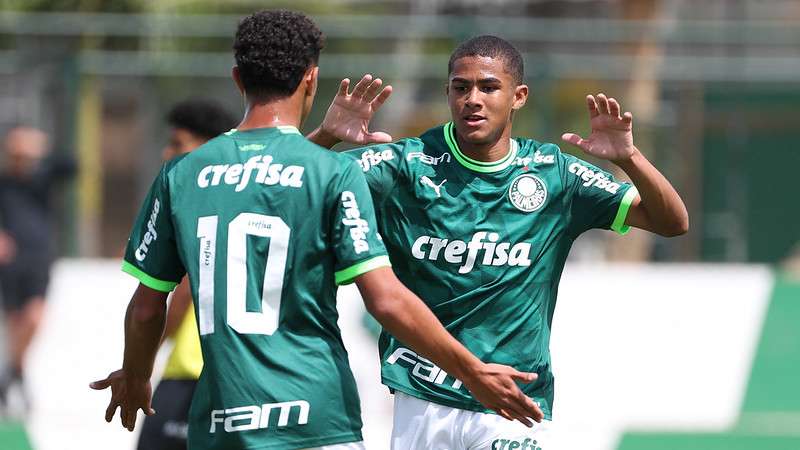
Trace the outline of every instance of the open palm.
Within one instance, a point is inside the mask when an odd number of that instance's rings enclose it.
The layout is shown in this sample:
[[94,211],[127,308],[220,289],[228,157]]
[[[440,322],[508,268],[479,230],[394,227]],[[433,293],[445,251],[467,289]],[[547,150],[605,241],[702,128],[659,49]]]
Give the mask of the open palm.
[[587,95],[587,103],[592,131],[589,137],[585,139],[574,133],[566,133],[561,136],[563,140],[577,146],[587,153],[599,158],[612,161],[619,161],[630,157],[634,152],[632,129],[632,114],[628,112],[621,113],[621,108],[618,102],[613,98],[607,98],[604,94],[599,93],[596,100],[592,95]]
[[383,104],[392,92],[391,86],[387,86],[382,89],[382,79],[374,79],[367,73],[355,86],[352,93],[348,93],[350,82],[349,78],[341,81],[339,89],[324,118],[321,127],[325,131],[342,141],[361,145],[373,143],[383,143],[392,141],[392,137],[384,132],[369,132],[369,123],[374,114]]

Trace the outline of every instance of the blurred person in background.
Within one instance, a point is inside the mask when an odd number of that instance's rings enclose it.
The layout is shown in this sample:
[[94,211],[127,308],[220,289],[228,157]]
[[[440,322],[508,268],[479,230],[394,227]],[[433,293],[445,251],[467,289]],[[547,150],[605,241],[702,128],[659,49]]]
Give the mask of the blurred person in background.
[[[188,415],[193,393],[202,369],[202,357],[199,337],[188,278],[184,278],[171,294],[166,319],[164,339],[172,338],[174,344],[160,381],[153,395],[152,406],[159,413],[145,418],[139,438],[138,450],[181,450],[187,448]],[[237,120],[218,103],[203,99],[190,99],[174,105],[165,118],[171,130],[169,140],[162,153],[162,157],[165,162],[193,150],[213,138],[235,127]]]
[[336,286],[355,282],[368,309],[392,334],[460,379],[478,401],[507,416],[529,423],[528,417],[541,421],[542,413],[529,397],[524,396],[515,382],[532,382],[537,375],[478,360],[450,335],[422,301],[397,281],[378,233],[369,190],[360,167],[351,159],[310,143],[297,129],[310,111],[317,90],[322,33],[304,14],[287,11],[261,11],[242,19],[237,29],[234,46],[236,64],[231,75],[248,105],[239,127],[164,165],[141,208],[129,240],[122,269],[140,280],[126,313],[123,367],[91,385],[92,389],[112,389],[105,417],[110,423],[119,407],[122,426],[133,431],[139,409],[152,416],[150,378],[165,322],[167,296],[187,272],[197,313],[204,365],[193,399],[189,417],[189,449],[363,449],[359,397],[337,323]]
[[55,257],[56,250],[54,221],[50,195],[56,186],[74,176],[77,168],[73,159],[62,155],[49,157],[50,147],[46,133],[36,128],[28,126],[15,126],[6,133],[2,144],[4,161],[0,178],[0,292],[8,339],[9,363],[6,372],[0,375],[0,407],[5,406],[11,415],[25,415],[29,406],[23,383],[24,367],[28,349],[43,319],[46,293],[50,277],[50,269]]
[[[522,390],[540,404],[546,418],[531,429],[493,414],[473,399],[460,380],[411,351],[386,329],[379,338],[383,381],[395,394],[394,423],[391,444],[393,450],[427,450],[454,449],[495,450],[501,448],[550,450],[554,381],[550,361],[549,338],[560,278],[573,240],[592,228],[610,229],[624,235],[631,226],[667,236],[681,235],[688,230],[688,215],[682,200],[666,178],[633,146],[632,113],[624,112],[617,101],[602,94],[586,98],[592,133],[585,139],[567,132],[561,138],[592,156],[615,163],[632,179],[632,183],[615,180],[612,175],[547,143],[511,136],[514,113],[525,105],[528,95],[521,54],[508,42],[494,36],[479,36],[460,44],[450,56],[446,91],[452,121],[415,137],[345,152],[360,162],[373,196],[380,231],[399,279],[424,300],[451,333],[482,360],[511,365],[540,374],[536,382],[524,386]],[[349,80],[344,80],[320,128],[309,135],[327,148],[342,140],[350,142],[369,127],[369,119],[387,95],[380,79],[364,76],[349,94]]]

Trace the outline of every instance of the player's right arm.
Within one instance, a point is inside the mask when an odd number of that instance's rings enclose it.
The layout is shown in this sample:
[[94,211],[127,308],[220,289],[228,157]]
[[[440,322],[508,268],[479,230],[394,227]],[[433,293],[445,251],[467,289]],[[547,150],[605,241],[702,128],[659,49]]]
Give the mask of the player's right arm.
[[377,233],[374,206],[361,168],[352,161],[342,158],[342,167],[337,174],[338,181],[331,190],[334,212],[331,216],[330,231],[336,263],[336,284],[356,282],[368,310],[392,335],[462,381],[478,401],[510,420],[516,419],[529,426],[531,418],[540,422],[544,416],[536,404],[520,390],[515,381],[530,382],[536,379],[536,374],[519,372],[510,367],[483,363],[447,332],[440,322],[422,301],[399,281],[391,270],[385,248]]

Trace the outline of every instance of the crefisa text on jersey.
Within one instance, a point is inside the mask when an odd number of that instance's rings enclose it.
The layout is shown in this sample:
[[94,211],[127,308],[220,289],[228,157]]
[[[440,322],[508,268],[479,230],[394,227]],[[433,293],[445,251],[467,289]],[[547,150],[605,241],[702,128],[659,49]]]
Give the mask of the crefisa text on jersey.
[[354,251],[358,254],[369,250],[369,245],[366,239],[369,231],[368,222],[361,218],[360,211],[354,193],[350,191],[344,191],[341,196],[341,199],[345,217],[342,219],[342,223],[349,228],[349,232],[354,246]]
[[264,185],[278,185],[297,188],[302,188],[304,167],[293,165],[284,166],[283,164],[273,163],[272,155],[259,155],[251,157],[245,164],[225,164],[204,166],[198,174],[197,183],[199,187],[204,189],[210,186],[217,186],[221,183],[228,185],[236,185],[235,192],[240,192],[248,186],[254,172],[255,174],[255,182]]
[[[479,252],[484,251],[483,257],[480,261],[483,265],[500,266],[504,265],[525,267],[530,266],[532,262],[529,258],[531,244],[526,242],[516,243],[498,242],[500,237],[498,233],[492,232],[479,231],[474,234],[469,242],[453,239],[441,238],[429,236],[421,236],[417,238],[412,246],[411,253],[414,258],[421,260],[427,259],[433,261],[439,260],[442,252],[445,261],[454,264],[462,264],[457,271],[461,274],[471,272],[478,258]],[[466,258],[463,257],[466,251]]]
[[157,239],[157,233],[155,228],[155,224],[160,208],[160,201],[156,198],[153,203],[153,207],[150,218],[147,223],[147,230],[144,235],[142,241],[136,251],[135,254],[136,259],[141,262],[146,258],[150,243]]
[[361,154],[361,158],[357,162],[364,172],[369,171],[373,167],[384,161],[388,161],[394,159],[394,152],[389,149],[380,151],[368,150]]
[[593,186],[599,189],[602,189],[612,194],[616,194],[621,185],[618,183],[612,182],[606,174],[600,171],[594,171],[578,163],[572,163],[569,167],[569,172],[579,177],[584,181],[583,186]]

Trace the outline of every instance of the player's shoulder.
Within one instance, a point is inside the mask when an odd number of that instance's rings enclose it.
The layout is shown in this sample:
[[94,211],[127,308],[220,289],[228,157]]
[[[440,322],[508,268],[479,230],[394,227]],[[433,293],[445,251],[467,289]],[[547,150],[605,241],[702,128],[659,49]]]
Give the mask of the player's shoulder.
[[420,161],[424,163],[429,161],[429,156],[438,159],[447,159],[447,163],[452,156],[452,148],[455,142],[452,133],[452,123],[446,124],[437,126],[430,129],[421,134],[418,140],[419,146],[412,151],[417,153],[407,152],[412,155],[406,159],[410,161]]
[[398,167],[402,164],[405,159],[407,154],[413,152],[422,147],[420,139],[416,137],[408,137],[389,143],[375,144],[356,148],[340,153],[344,156],[358,164],[363,172],[368,172],[374,167],[385,164],[389,164]]

